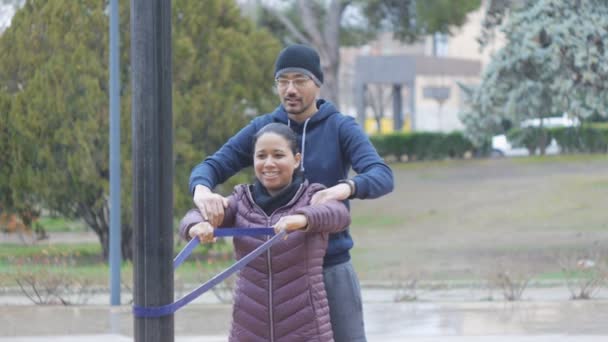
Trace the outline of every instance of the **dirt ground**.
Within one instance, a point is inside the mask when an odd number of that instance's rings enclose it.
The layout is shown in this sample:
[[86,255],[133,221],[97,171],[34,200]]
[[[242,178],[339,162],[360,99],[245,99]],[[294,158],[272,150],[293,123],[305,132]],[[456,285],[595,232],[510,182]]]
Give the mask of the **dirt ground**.
[[487,280],[499,270],[508,270],[513,274],[529,275],[542,279],[554,279],[564,264],[575,269],[576,262],[587,259],[595,261],[597,265],[606,263],[608,241],[608,155],[592,156],[570,156],[429,162],[392,165],[395,176],[395,191],[389,195],[375,200],[357,200],[352,203],[353,223],[351,231],[355,240],[353,259],[360,277],[365,281],[403,281],[408,279],[449,280]]

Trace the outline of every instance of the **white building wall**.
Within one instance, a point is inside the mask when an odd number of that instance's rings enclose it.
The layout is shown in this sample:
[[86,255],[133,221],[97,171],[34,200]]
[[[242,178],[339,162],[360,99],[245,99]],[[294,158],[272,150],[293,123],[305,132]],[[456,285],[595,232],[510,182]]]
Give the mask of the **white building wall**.
[[[467,85],[477,85],[480,81],[480,74],[473,77],[435,76],[418,75],[416,89],[417,104],[416,113],[416,130],[439,131],[450,131],[463,129],[463,125],[458,118],[458,114],[464,107],[464,100],[462,92],[456,82],[459,81]],[[422,55],[431,56],[433,51],[433,42],[430,36],[419,43],[411,45],[406,45],[394,39],[391,32],[384,32],[375,40],[362,47],[341,47],[340,94],[340,107],[345,114],[356,116],[354,93],[354,69],[357,56],[364,55]],[[468,20],[462,27],[454,29],[453,33],[440,47],[441,57],[465,59],[479,61],[483,68],[491,61],[491,55],[499,49],[504,43],[504,38],[499,34],[494,41],[481,51],[477,41],[481,33],[481,26],[488,1],[484,0],[481,8],[468,14]],[[423,97],[423,88],[427,86],[439,86],[449,86],[451,98],[440,107],[438,103]],[[403,108],[406,120],[410,112],[407,91],[404,85]],[[386,107],[386,116],[392,119],[392,104]],[[373,117],[369,108],[367,114],[369,119]]]
[[[430,76],[418,76],[416,83],[416,101],[417,105],[415,122],[417,131],[434,131],[449,132],[457,130],[462,130],[464,126],[457,115],[464,109],[465,103],[464,94],[458,85],[458,82],[465,84],[474,84],[479,81],[478,77],[452,77]],[[433,99],[424,97],[424,88],[429,86],[434,87],[444,87],[449,88],[450,94],[449,98],[445,102],[440,103]]]

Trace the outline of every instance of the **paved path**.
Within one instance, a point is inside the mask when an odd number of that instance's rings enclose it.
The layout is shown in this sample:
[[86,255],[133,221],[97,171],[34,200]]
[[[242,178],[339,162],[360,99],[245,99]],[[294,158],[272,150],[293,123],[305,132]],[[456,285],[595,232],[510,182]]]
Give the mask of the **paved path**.
[[[489,335],[487,336],[463,336],[417,337],[415,336],[392,339],[379,339],[369,338],[369,342],[475,342],[606,342],[606,336],[556,335],[518,336],[520,335],[501,336]],[[119,335],[98,335],[96,336],[86,335],[80,336],[31,337],[7,338],[0,338],[0,342],[44,342],[48,341],[61,342],[105,342],[109,341],[116,342],[128,342],[133,341],[133,338]],[[174,342],[226,342],[226,336],[212,337],[203,336],[205,337],[177,337]]]
[[[608,341],[608,301],[604,300],[582,301],[520,302],[516,303],[488,302],[403,303],[383,302],[365,303],[366,326],[369,341],[388,342],[406,341],[417,342],[483,342],[487,341],[534,342],[548,341],[563,342],[567,341],[590,342]],[[76,306],[15,306],[5,305],[0,307],[0,342],[35,342],[50,341],[67,342],[132,341],[133,323],[129,306],[113,308],[102,305]],[[196,304],[184,308],[175,315],[175,326],[176,342],[200,342],[225,341],[229,325],[231,309],[230,305],[216,304]]]

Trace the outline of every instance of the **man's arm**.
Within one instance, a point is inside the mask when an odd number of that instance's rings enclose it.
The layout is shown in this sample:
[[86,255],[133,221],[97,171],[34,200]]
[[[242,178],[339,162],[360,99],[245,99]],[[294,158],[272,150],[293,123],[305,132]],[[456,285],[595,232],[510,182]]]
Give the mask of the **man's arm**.
[[362,199],[370,199],[379,197],[391,192],[394,188],[394,180],[392,171],[390,168],[378,154],[375,148],[367,136],[353,118],[347,117],[340,126],[339,132],[342,146],[345,156],[350,159],[353,170],[358,174],[351,179],[354,183],[354,192],[351,197]]
[[394,187],[393,172],[379,155],[367,136],[353,118],[347,117],[339,126],[338,131],[341,146],[344,156],[350,160],[353,170],[358,174],[351,179],[343,180],[336,185],[315,193],[311,200],[311,204],[322,204],[332,200],[336,200],[340,201],[353,198],[366,199],[376,198],[391,192]]
[[228,205],[224,197],[218,194],[213,193],[212,190],[217,185],[222,183],[242,169],[252,164],[252,138],[258,130],[258,124],[262,118],[258,117],[250,122],[247,126],[242,129],[225,144],[215,153],[196,166],[192,171],[190,177],[190,191],[193,196],[193,202],[200,211],[203,218],[214,226],[218,226],[224,220],[224,210]]
[[225,143],[219,150],[194,167],[190,174],[189,187],[190,193],[194,194],[196,185],[201,185],[211,190],[219,184],[221,184],[244,168],[249,167],[252,163],[252,139],[260,127],[260,117],[253,120]]

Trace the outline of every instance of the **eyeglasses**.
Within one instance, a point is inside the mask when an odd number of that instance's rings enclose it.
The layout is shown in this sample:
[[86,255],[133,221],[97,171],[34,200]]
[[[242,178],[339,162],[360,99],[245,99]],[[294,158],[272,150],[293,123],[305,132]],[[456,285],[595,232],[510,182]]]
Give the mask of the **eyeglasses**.
[[291,80],[284,78],[279,78],[275,80],[276,84],[276,85],[279,89],[283,90],[288,88],[290,84],[293,84],[294,88],[299,89],[301,89],[306,86],[306,84],[312,79],[305,77],[299,77],[292,80]]

